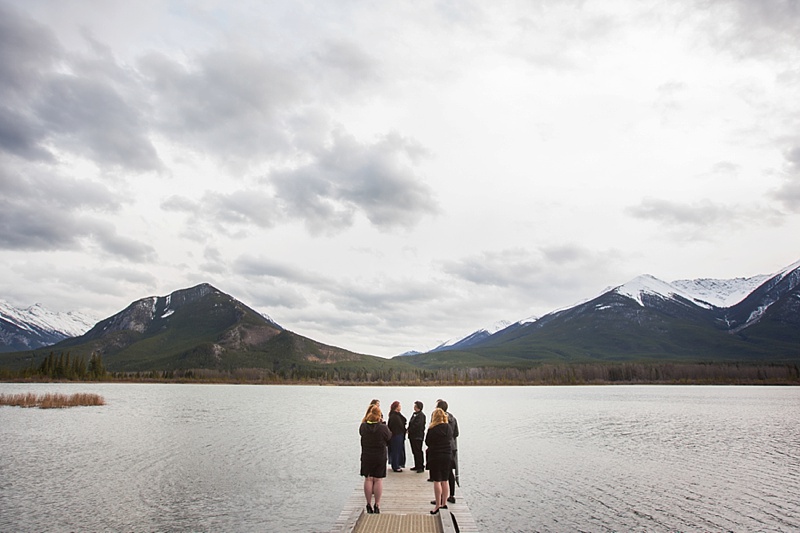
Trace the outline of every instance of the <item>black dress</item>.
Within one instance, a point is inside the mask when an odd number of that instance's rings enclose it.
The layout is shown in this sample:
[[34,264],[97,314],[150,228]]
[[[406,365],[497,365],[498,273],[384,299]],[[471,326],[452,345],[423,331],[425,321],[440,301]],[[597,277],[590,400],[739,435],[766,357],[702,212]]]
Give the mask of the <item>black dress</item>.
[[359,432],[361,437],[361,470],[360,475],[367,477],[386,478],[387,454],[387,446],[392,437],[391,432],[385,424],[381,423],[371,423],[363,422],[360,426]]
[[451,446],[452,432],[450,425],[446,423],[441,423],[429,429],[425,438],[425,442],[428,447],[428,457],[427,461],[430,472],[430,478],[434,481],[448,481],[449,475],[451,470],[452,454]]

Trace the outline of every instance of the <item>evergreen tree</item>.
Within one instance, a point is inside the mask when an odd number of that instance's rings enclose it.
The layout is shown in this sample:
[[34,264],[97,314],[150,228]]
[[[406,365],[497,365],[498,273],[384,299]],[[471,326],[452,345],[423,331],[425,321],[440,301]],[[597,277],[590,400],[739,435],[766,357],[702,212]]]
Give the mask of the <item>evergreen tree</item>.
[[106,370],[103,364],[101,354],[97,352],[93,352],[90,359],[88,372],[91,378],[96,379],[104,378],[106,374]]

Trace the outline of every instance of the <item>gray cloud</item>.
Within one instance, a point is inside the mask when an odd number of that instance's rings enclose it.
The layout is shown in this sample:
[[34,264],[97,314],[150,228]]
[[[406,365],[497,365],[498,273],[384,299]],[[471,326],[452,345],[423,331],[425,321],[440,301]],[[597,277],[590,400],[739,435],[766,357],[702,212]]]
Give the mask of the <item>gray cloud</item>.
[[55,142],[58,147],[86,157],[102,165],[115,165],[137,171],[160,170],[162,165],[154,147],[148,138],[149,131],[144,114],[130,105],[131,97],[105,79],[83,76],[52,74],[42,86],[35,111],[40,120],[47,125],[50,140]]
[[[230,226],[270,228],[285,218],[302,219],[311,232],[333,234],[351,226],[360,214],[380,229],[414,226],[424,216],[439,212],[431,190],[415,172],[415,163],[424,151],[412,141],[392,133],[372,143],[362,143],[342,132],[330,133],[331,119],[323,107],[381,79],[377,61],[356,43],[345,38],[322,40],[318,48],[292,50],[284,57],[240,47],[217,48],[178,60],[152,51],[132,65],[123,64],[87,30],[82,33],[88,49],[80,54],[64,50],[50,29],[10,10],[4,8],[1,43],[9,45],[0,52],[0,94],[5,97],[0,107],[0,150],[26,160],[55,163],[54,152],[78,156],[103,167],[117,167],[136,172],[164,170],[164,166],[150,137],[164,137],[176,145],[213,157],[233,169],[261,164],[275,157],[282,161],[301,162],[299,167],[271,173],[266,182],[275,187],[269,191],[242,189],[224,193],[209,193],[195,202],[173,196],[162,208],[189,214],[191,221],[208,218],[216,229],[231,234]],[[116,252],[146,258],[151,251],[99,234],[95,237]],[[50,243],[61,237],[58,233],[44,239]]]
[[324,83],[328,89],[332,90],[339,94],[352,96],[352,93],[381,80],[381,75],[378,68],[379,62],[365,50],[352,41],[344,39],[326,41],[321,49],[312,54],[314,70],[324,73]]
[[336,131],[330,146],[318,151],[314,161],[297,169],[274,173],[270,180],[275,186],[277,198],[285,205],[286,214],[302,217],[312,233],[332,232],[351,225],[356,213],[361,213],[374,225],[380,228],[411,227],[423,216],[435,214],[440,210],[431,190],[414,172],[413,165],[425,152],[420,146],[396,134],[387,135],[372,144],[360,143],[351,136]]
[[540,258],[534,256],[525,249],[508,249],[500,251],[489,251],[463,259],[445,262],[445,271],[454,276],[479,285],[506,287],[524,285],[542,271],[543,266]]
[[[252,299],[247,301],[260,310],[271,310],[276,308],[293,309],[304,309],[309,305],[309,301],[295,288],[268,282],[262,282],[256,287],[250,287],[247,292]],[[280,317],[273,317],[280,323],[287,315]]]
[[232,228],[253,226],[264,228],[270,228],[276,225],[280,212],[273,197],[264,191],[255,189],[243,189],[227,193],[207,192],[197,201],[185,197],[174,195],[164,200],[161,204],[161,208],[168,211],[184,213],[188,215],[190,225],[196,227],[201,224],[207,224],[216,230],[230,236],[240,235]]
[[243,224],[248,225],[252,224],[264,228],[269,228],[274,226],[276,222],[276,210],[275,203],[270,195],[258,190],[239,190],[228,194],[208,193],[204,196],[203,202],[206,207],[216,214],[216,219],[222,224]]
[[92,233],[92,223],[81,212],[86,209],[114,211],[120,207],[120,199],[108,189],[98,184],[49,174],[42,169],[22,169],[7,158],[0,158],[0,247],[7,249],[26,250],[75,249],[79,247],[79,238]]
[[160,131],[198,151],[207,151],[223,160],[234,161],[257,154],[262,157],[287,149],[290,145],[289,136],[284,124],[287,110],[303,101],[304,85],[298,74],[263,55],[245,50],[220,49],[192,59],[187,65],[160,54],[151,54],[139,60],[139,68],[152,91],[155,102],[157,127]]
[[544,246],[535,250],[519,248],[496,251],[489,251],[455,260],[445,261],[443,265],[444,271],[455,277],[486,288],[495,287],[512,292],[515,298],[526,300],[538,299],[537,305],[548,301],[558,295],[563,294],[562,289],[568,288],[577,294],[589,287],[591,291],[595,288],[594,280],[605,277],[619,260],[619,254],[614,251],[603,252],[590,250],[581,246],[570,244],[553,246]]
[[450,290],[434,280],[421,281],[410,279],[400,279],[396,280],[384,280],[367,283],[341,282],[336,286],[329,287],[330,291],[324,296],[324,300],[332,303],[339,309],[359,310],[366,313],[379,311],[383,313],[388,310],[407,309],[412,306],[420,305],[424,302],[431,302],[450,296]]
[[100,246],[102,250],[108,254],[120,257],[132,262],[140,263],[156,260],[156,253],[154,248],[150,245],[117,233],[116,229],[105,222],[92,224],[91,235]]
[[239,257],[234,261],[233,270],[238,274],[246,276],[265,277],[273,278],[288,282],[300,284],[315,287],[324,287],[332,283],[322,276],[293,266],[286,263],[269,258],[244,255]]
[[791,148],[785,152],[784,156],[786,160],[784,183],[776,190],[772,192],[769,196],[779,202],[786,208],[793,212],[800,213],[800,144]]
[[31,96],[42,79],[44,71],[54,68],[58,59],[62,53],[54,36],[50,30],[30,19],[19,15],[4,5],[0,5],[0,150],[28,159],[52,160],[50,152],[39,144],[45,133],[42,125],[28,108]]
[[114,165],[136,170],[153,170],[162,168],[155,149],[148,138],[148,128],[141,111],[134,104],[140,101],[136,80],[113,62],[113,58],[96,57],[88,59],[68,54],[59,44],[50,30],[4,6],[0,6],[0,134],[0,150],[30,160],[54,162],[50,147],[87,157],[102,165]]
[[6,158],[0,158],[0,248],[11,250],[47,251],[52,250],[76,250],[84,248],[86,240],[95,243],[106,253],[139,262],[152,259],[154,252],[151,246],[118,234],[115,228],[107,222],[99,220],[94,214],[119,211],[124,198],[100,183],[61,176],[42,168],[27,166],[23,169]]
[[15,155],[28,160],[54,162],[55,160],[50,151],[39,144],[43,136],[42,127],[35,120],[24,114],[0,104],[0,149],[9,154]]
[[206,261],[198,266],[202,271],[214,274],[222,274],[227,272],[227,267],[223,253],[218,248],[211,246],[207,246],[204,250],[203,257]]
[[0,199],[0,248],[8,250],[70,250],[79,248],[79,237],[87,233],[86,228],[81,227],[81,221],[71,214],[57,210],[43,209],[11,202],[5,199]]
[[767,2],[756,0],[713,0],[706,3],[708,10],[704,28],[708,35],[717,46],[738,55],[757,56],[781,56],[787,53],[794,53],[800,40],[800,7],[795,0],[774,0]]
[[180,196],[173,196],[164,200],[160,206],[167,211],[187,213],[192,224],[209,223],[226,232],[230,226],[270,228],[285,218],[302,219],[312,234],[333,234],[352,226],[357,215],[361,214],[377,227],[383,229],[414,226],[423,216],[437,214],[439,209],[431,190],[416,174],[413,167],[424,152],[419,145],[396,134],[388,135],[371,144],[360,143],[339,131],[329,146],[315,150],[312,161],[296,169],[279,171],[264,179],[266,185],[259,189],[249,188],[226,193],[208,192],[196,201]]
[[705,227],[734,219],[736,215],[735,211],[729,208],[715,204],[707,200],[690,204],[652,198],[648,198],[641,201],[639,205],[630,207],[626,211],[631,215],[642,220],[651,220],[670,225],[676,225],[700,227]]

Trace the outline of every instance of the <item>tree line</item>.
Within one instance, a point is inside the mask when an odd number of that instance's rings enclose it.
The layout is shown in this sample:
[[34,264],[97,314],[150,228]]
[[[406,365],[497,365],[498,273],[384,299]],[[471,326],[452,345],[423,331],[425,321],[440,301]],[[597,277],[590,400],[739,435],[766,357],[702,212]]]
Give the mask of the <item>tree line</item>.
[[279,384],[387,385],[581,385],[604,384],[763,384],[800,385],[800,365],[796,363],[772,364],[740,363],[692,363],[658,362],[540,364],[530,367],[488,367],[433,369],[412,369],[353,367],[308,367],[294,366],[278,369],[254,368],[151,370],[145,371],[107,371],[100,354],[93,354],[87,362],[82,356],[74,357],[67,353],[55,354],[51,352],[38,367],[31,367],[17,372],[0,369],[0,379],[104,380],[127,381],[208,382]]
[[108,373],[103,362],[102,357],[99,353],[93,353],[88,360],[83,356],[73,356],[68,352],[62,352],[57,355],[51,351],[38,367],[30,366],[17,372],[4,369],[0,369],[0,379],[44,379],[76,381],[89,381],[106,379]]

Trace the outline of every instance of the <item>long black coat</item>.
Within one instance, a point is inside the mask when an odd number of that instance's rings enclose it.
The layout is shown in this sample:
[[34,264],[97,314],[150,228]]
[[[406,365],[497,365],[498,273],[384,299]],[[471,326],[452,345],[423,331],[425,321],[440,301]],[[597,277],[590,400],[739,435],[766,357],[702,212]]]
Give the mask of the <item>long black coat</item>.
[[386,425],[382,423],[371,423],[363,422],[360,427],[359,431],[361,438],[362,460],[369,458],[372,459],[382,459],[385,463],[387,460],[387,446],[392,436],[390,431]]
[[398,411],[391,411],[389,415],[388,422],[388,427],[391,431],[393,437],[401,435],[405,437],[406,431],[406,425],[407,419]]
[[424,438],[426,422],[426,415],[421,411],[415,411],[411,416],[408,425],[408,436],[409,440],[423,440]]
[[451,441],[452,439],[452,429],[449,424],[441,423],[429,429],[425,438],[425,442],[428,448],[428,454],[431,459],[435,456],[440,458],[447,457],[449,464],[449,459],[452,455]]

